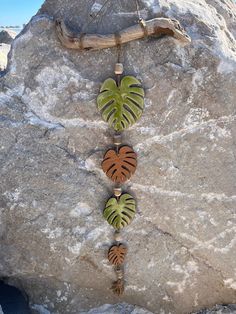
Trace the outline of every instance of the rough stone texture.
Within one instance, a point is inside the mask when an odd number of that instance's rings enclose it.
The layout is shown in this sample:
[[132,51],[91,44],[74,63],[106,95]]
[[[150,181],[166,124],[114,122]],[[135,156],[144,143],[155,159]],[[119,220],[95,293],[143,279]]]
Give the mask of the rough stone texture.
[[130,305],[126,303],[120,303],[122,304],[109,305],[111,304],[106,304],[98,308],[95,308],[85,312],[80,313],[83,314],[102,314],[100,313],[107,314],[118,314],[122,313],[139,314],[153,314],[149,311],[144,309],[142,309],[133,305]]
[[[117,49],[81,53],[64,49],[57,40],[52,17],[62,17],[75,29],[80,28],[104,1],[47,0],[37,15],[13,43],[7,73],[0,82],[1,130],[0,274],[29,295],[32,308],[41,313],[81,313],[100,306],[120,302],[135,304],[156,313],[184,314],[221,304],[236,303],[235,213],[236,203],[236,142],[236,101],[235,4],[229,0],[198,0],[192,1],[170,0],[140,0],[141,15],[145,18],[160,16],[172,17],[179,20],[193,40],[189,47],[179,47],[172,38],[148,39],[130,43],[123,50],[125,73],[135,75],[143,82],[146,92],[146,107],[141,121],[125,133],[125,142],[134,146],[138,154],[139,165],[134,176],[125,188],[138,199],[138,212],[132,224],[124,230],[123,236],[129,247],[126,268],[126,293],[118,300],[109,289],[114,273],[106,258],[106,252],[111,243],[113,229],[102,219],[102,210],[105,202],[112,192],[111,183],[101,171],[100,165],[103,154],[110,145],[112,132],[101,119],[95,101],[100,85],[107,77],[112,76]],[[135,2],[120,0],[108,4],[102,15],[83,31],[111,32],[130,25],[136,21]]]
[[230,304],[232,305],[224,306],[218,305],[212,309],[206,310],[208,309],[204,310],[203,310],[197,313],[198,314],[236,314],[236,305]]
[[[137,314],[152,314],[152,313],[148,311],[132,305],[129,305],[125,303],[120,303],[122,304],[117,304],[113,305],[107,304],[102,306],[98,308],[95,308],[87,312],[80,313],[83,314],[118,314],[122,313]],[[203,310],[195,314],[235,314],[236,312],[236,305],[231,304],[233,305],[224,306],[218,305],[215,307],[211,309],[207,310]]]
[[15,32],[11,30],[5,29],[1,31],[0,32],[0,43],[11,44],[13,40],[16,36],[16,32]]

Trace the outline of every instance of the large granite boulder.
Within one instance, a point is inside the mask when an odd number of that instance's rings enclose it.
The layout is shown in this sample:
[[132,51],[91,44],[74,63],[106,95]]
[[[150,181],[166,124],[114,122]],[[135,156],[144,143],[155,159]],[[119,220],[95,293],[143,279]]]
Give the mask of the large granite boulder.
[[93,52],[78,52],[64,49],[56,37],[54,18],[62,18],[75,30],[104,33],[118,30],[137,22],[135,1],[109,1],[95,21],[87,24],[104,2],[99,0],[47,0],[19,37],[13,41],[7,72],[0,82],[1,129],[0,276],[27,293],[33,310],[40,313],[81,313],[110,304],[123,302],[136,305],[155,313],[167,313],[180,314],[194,312],[219,304],[236,303],[236,229],[235,225],[236,191],[236,86],[235,3],[229,0],[200,0],[192,1],[170,0],[139,0],[141,15],[145,18],[163,16],[178,19],[192,38],[192,45],[181,48],[173,38],[147,39],[129,43],[123,47],[122,56],[126,74],[134,75],[142,81],[146,91],[145,110],[141,120],[125,133],[125,142],[133,146],[138,154],[138,170],[125,188],[137,198],[138,211],[132,224],[124,230],[123,237],[129,248],[126,266],[126,292],[121,298],[115,297],[109,289],[115,273],[105,257],[112,240],[113,230],[102,217],[102,210],[105,202],[112,192],[111,183],[101,171],[100,165],[103,154],[112,143],[112,132],[102,120],[96,106],[96,98],[102,81],[112,75],[117,56],[116,48]]

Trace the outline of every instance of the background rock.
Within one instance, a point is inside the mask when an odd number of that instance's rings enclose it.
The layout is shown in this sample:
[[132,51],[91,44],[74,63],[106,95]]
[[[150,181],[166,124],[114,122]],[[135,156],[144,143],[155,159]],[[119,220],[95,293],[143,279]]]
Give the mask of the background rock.
[[[14,31],[6,29],[7,30],[4,30],[0,31],[0,71],[4,71],[7,65],[7,56],[10,50],[10,45],[15,37],[16,37],[16,33]],[[1,77],[1,72],[0,75]]]
[[[154,313],[188,313],[219,304],[236,303],[235,213],[236,203],[236,173],[235,160],[236,110],[235,5],[231,0],[200,0],[185,2],[179,0],[141,1],[140,8],[142,17],[167,16],[179,20],[193,40],[189,47],[179,47],[172,38],[148,39],[127,44],[123,49],[122,57],[126,74],[136,75],[143,83],[146,91],[146,108],[140,122],[125,133],[125,143],[133,145],[138,154],[138,170],[126,187],[138,200],[138,212],[132,224],[124,230],[124,238],[129,247],[126,268],[127,290],[121,299],[116,298],[109,289],[114,273],[106,258],[106,252],[111,243],[113,230],[102,218],[102,210],[105,202],[112,192],[111,184],[99,168],[103,154],[112,142],[112,132],[101,119],[95,100],[103,80],[112,75],[117,56],[116,48],[93,52],[77,52],[64,49],[56,37],[53,18],[62,17],[75,29],[80,29],[104,2],[87,0],[48,0],[12,45],[7,73],[0,82],[1,130],[0,270],[0,275],[29,295],[32,308],[39,312],[66,313],[81,313],[108,303],[124,302],[145,308]],[[137,21],[135,2],[119,0],[108,4],[96,22],[91,22],[83,31],[110,32],[131,25]]]
[[10,45],[6,44],[1,44],[0,42],[0,71],[6,70],[5,69],[7,65],[7,56],[10,50]]
[[11,44],[13,40],[16,36],[16,33],[14,31],[6,29],[5,29],[1,31],[0,32],[0,43]]

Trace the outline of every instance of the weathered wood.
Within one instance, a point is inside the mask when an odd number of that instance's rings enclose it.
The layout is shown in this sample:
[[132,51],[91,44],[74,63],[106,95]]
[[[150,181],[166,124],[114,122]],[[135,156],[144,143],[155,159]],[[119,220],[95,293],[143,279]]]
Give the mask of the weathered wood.
[[140,23],[120,31],[119,34],[108,34],[104,35],[98,34],[85,34],[81,33],[77,34],[73,34],[68,28],[62,20],[56,20],[56,31],[59,39],[64,47],[71,49],[84,50],[95,50],[114,47],[119,43],[121,45],[134,40],[140,39],[146,36],[157,36],[166,35],[171,36],[177,39],[180,44],[184,45],[188,44],[192,41],[185,31],[180,25],[178,21],[176,20],[165,18],[154,18],[154,19],[145,21],[144,23]]

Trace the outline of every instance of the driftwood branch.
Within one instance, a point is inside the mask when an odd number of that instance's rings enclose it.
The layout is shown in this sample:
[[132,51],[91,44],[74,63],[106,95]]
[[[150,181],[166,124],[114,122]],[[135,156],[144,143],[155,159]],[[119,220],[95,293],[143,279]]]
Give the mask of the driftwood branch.
[[166,18],[155,18],[135,25],[122,30],[117,34],[108,34],[104,35],[96,34],[83,34],[85,33],[74,34],[70,31],[62,20],[56,20],[56,30],[58,37],[64,47],[71,49],[84,50],[95,50],[114,47],[119,44],[121,45],[131,41],[143,38],[147,36],[159,36],[165,35],[173,37],[178,40],[180,44],[185,45],[190,43],[191,39],[180,25],[178,21]]

